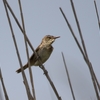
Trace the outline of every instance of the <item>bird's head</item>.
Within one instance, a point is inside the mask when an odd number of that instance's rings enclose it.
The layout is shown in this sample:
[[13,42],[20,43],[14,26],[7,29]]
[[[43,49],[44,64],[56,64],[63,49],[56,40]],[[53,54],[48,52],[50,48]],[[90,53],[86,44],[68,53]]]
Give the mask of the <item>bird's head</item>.
[[60,38],[60,36],[54,37],[56,36],[46,35],[42,40],[42,44],[44,45],[48,45],[48,46],[52,44],[55,40],[55,39]]

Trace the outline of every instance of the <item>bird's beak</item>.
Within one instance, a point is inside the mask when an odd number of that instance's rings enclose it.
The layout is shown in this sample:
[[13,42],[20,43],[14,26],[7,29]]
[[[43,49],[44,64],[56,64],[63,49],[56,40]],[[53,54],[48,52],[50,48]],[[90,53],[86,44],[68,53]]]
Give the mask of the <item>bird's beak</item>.
[[58,37],[54,37],[54,39],[60,38],[60,36],[56,36]]

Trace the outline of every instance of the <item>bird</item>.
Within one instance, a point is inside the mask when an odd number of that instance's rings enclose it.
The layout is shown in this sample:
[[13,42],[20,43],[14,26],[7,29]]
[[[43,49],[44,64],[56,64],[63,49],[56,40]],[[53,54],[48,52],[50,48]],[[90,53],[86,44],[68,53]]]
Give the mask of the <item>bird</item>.
[[[58,36],[46,35],[42,40],[40,44],[36,49],[35,51],[38,55],[42,64],[46,62],[49,58],[54,48],[53,49],[52,43],[58,38],[60,38],[60,36]],[[30,63],[30,66],[40,66],[41,65],[38,59],[37,58],[36,54],[34,52],[29,59]],[[27,67],[28,69],[28,61],[23,67],[24,71]],[[18,70],[15,71],[18,73],[20,73],[22,71],[20,67]]]

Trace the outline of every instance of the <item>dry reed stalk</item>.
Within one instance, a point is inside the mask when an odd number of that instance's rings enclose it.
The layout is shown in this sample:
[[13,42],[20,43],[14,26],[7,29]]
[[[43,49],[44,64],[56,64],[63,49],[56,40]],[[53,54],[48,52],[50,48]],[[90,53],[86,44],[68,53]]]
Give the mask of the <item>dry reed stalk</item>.
[[[9,100],[8,93],[7,95],[6,87],[5,87],[2,74],[1,69],[0,70],[0,76],[1,82],[3,89],[5,97],[5,100]],[[1,98],[1,97],[0,96],[0,98]]]
[[100,30],[100,20],[97,7],[96,0],[94,0],[94,4],[96,12],[98,22],[99,28]]
[[[74,5],[73,0],[70,0],[73,12],[77,26],[79,33],[82,45],[83,46],[83,50],[85,54],[86,60],[90,73],[92,79],[92,83],[93,83],[96,95],[98,99],[99,100],[100,100],[100,99],[97,87],[98,82],[95,74],[91,63],[88,56],[85,44],[82,34],[79,22],[77,16]],[[97,83],[96,84],[96,82],[97,82]]]
[[6,13],[8,20],[11,32],[13,40],[15,47],[17,55],[21,69],[22,69],[22,74],[25,86],[27,94],[29,100],[33,100],[33,98],[31,94],[27,80],[26,76],[22,67],[22,64],[20,56],[17,45],[16,40],[14,34],[14,33],[10,19],[9,14],[7,9],[6,0],[3,0],[4,5]]
[[33,80],[33,76],[32,71],[30,65],[29,55],[27,43],[25,35],[26,34],[24,22],[23,14],[22,9],[21,2],[22,1],[18,0],[19,4],[20,12],[22,23],[23,28],[24,38],[26,49],[27,58],[28,62],[29,70],[30,79],[32,90],[34,100],[36,100],[35,91]]
[[[74,15],[77,24],[78,30],[79,31],[79,35],[80,35],[81,41],[82,42],[83,49],[82,48],[79,42],[78,42],[78,40],[75,35],[73,30],[72,30],[72,28],[70,24],[68,21],[63,11],[60,7],[60,10],[72,34],[72,36],[74,37],[76,43],[76,42],[83,56],[83,57],[87,65],[87,64],[90,71],[90,75],[91,75],[92,81],[93,82],[93,86],[94,86],[95,92],[98,99],[99,100],[100,98],[99,98],[99,94],[98,94],[97,86],[98,86],[98,89],[100,90],[100,85],[99,84],[95,74],[91,62],[90,62],[87,54],[86,47],[85,47],[85,44],[83,39],[82,33],[81,33],[80,25],[79,25],[78,18],[77,18],[76,12],[74,7],[74,5],[72,0],[70,0],[72,8]],[[85,50],[83,51],[83,50]],[[97,85],[96,85],[97,84]]]
[[67,77],[68,77],[68,80],[71,91],[73,99],[74,100],[76,100],[75,97],[74,93],[71,82],[68,70],[64,56],[63,52],[62,51],[62,56],[65,68]]

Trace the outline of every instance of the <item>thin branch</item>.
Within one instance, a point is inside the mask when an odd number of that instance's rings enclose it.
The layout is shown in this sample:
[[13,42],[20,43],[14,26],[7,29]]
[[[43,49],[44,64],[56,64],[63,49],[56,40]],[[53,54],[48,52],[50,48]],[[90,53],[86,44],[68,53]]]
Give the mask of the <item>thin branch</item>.
[[68,80],[70,87],[73,99],[74,100],[76,100],[75,97],[72,86],[69,74],[68,70],[64,56],[63,52],[62,51],[62,56],[65,68],[68,79]]
[[[89,68],[90,72],[92,76],[92,80],[95,88],[96,89],[96,93],[97,93],[96,84],[93,82],[96,82],[99,90],[100,92],[100,86],[95,74],[91,63],[88,56],[85,44],[82,34],[81,30],[78,19],[76,13],[74,5],[73,0],[70,0],[72,8],[75,18],[78,29],[81,40],[83,48],[85,55],[85,60]],[[82,52],[82,54],[83,54],[83,53]]]
[[[65,15],[62,9],[63,8],[59,8],[68,26],[71,32],[74,39],[76,43],[79,48],[79,49],[82,54],[84,59],[88,66],[88,63],[85,55],[79,42],[78,43],[78,39],[77,39],[73,30],[69,22],[68,21],[68,20]],[[100,86],[95,74],[93,70],[93,72],[94,76],[96,80],[97,85],[99,89],[100,92]]]
[[61,7],[59,8],[67,24],[71,32],[73,37],[74,37],[75,41],[77,44],[84,58],[85,58],[85,55],[79,42],[78,41],[78,40],[75,35],[73,30],[70,24],[63,11]]
[[99,28],[100,30],[100,20],[97,7],[96,2],[96,0],[94,0],[94,2],[96,13],[98,22]]
[[[22,33],[24,34],[23,30],[20,24],[13,11],[7,1],[5,1],[6,4],[8,8],[14,19]],[[26,34],[25,37],[27,41],[33,52],[35,51],[33,47],[32,46],[32,45],[29,40]]]
[[21,60],[20,55],[18,50],[16,41],[13,30],[12,26],[8,12],[6,4],[6,1],[5,3],[6,0],[3,0],[4,5],[6,13],[8,20],[11,32],[13,40],[15,47],[18,58],[20,66],[22,70],[22,74],[25,85],[27,94],[29,100],[33,100],[32,95],[31,95],[28,83],[23,69]]
[[35,91],[34,87],[33,78],[32,71],[30,65],[29,55],[28,48],[25,35],[26,34],[24,22],[23,14],[21,5],[21,1],[19,0],[18,0],[19,4],[20,11],[22,23],[24,36],[25,44],[26,48],[26,52],[28,61],[29,71],[30,78],[32,89],[34,100],[36,100]]
[[[98,100],[100,99],[97,87],[96,85],[97,79],[94,72],[93,68],[88,56],[86,48],[82,34],[79,22],[77,16],[74,5],[73,0],[70,0],[72,8],[76,22],[79,33],[82,44],[84,52],[86,56],[86,58],[90,72],[92,80],[94,87]],[[95,80],[96,77],[96,82]],[[94,78],[94,76],[95,76],[95,77]]]
[[80,26],[76,13],[74,5],[73,0],[70,0],[72,8],[76,22],[76,23],[79,33],[81,40],[84,52],[88,60],[88,55],[86,50],[85,45],[82,34]]
[[[84,51],[82,50],[82,47],[80,46],[80,43],[78,41],[74,33],[74,31],[72,30],[70,23],[68,21],[62,9],[60,8],[60,10],[72,34],[72,36],[74,37],[75,41],[77,44],[83,56],[84,59],[86,63],[88,66],[92,66],[90,62],[88,62],[86,55],[84,54]],[[95,84],[95,80],[94,80],[94,77],[96,77],[93,70],[90,70],[90,72],[92,76],[91,77],[92,77],[93,84]],[[96,91],[96,95],[98,95],[98,92]],[[97,83],[98,87],[100,87]],[[95,86],[97,85],[94,85],[94,87],[96,88]],[[99,96],[97,96],[97,99]],[[97,89],[96,89],[97,90]]]
[[8,93],[7,95],[6,87],[5,87],[2,74],[1,69],[0,70],[0,77],[3,89],[5,97],[6,100],[9,100]]

